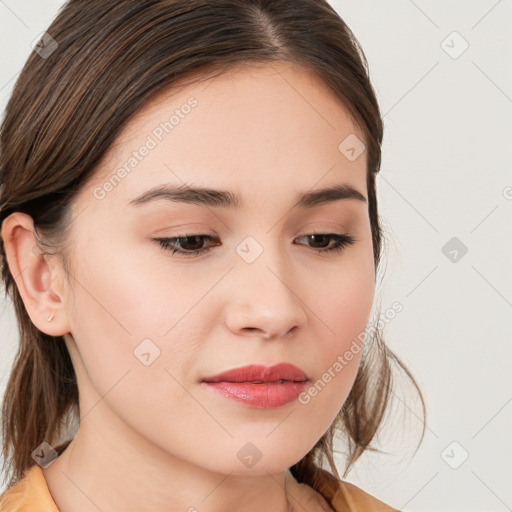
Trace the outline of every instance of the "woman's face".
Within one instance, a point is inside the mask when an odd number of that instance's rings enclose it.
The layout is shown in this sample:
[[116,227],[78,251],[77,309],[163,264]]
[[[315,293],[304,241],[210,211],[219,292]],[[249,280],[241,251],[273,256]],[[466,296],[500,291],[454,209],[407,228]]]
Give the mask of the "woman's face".
[[[361,355],[361,340],[371,312],[375,277],[366,185],[366,157],[361,134],[334,96],[308,71],[283,62],[238,69],[220,77],[156,97],[130,122],[74,203],[70,242],[72,271],[64,304],[72,335],[65,336],[79,380],[82,421],[80,429],[118,430],[132,443],[152,442],[166,456],[176,457],[214,471],[238,474],[259,474],[286,469],[302,458],[331,425],[353,385]],[[204,377],[251,364],[271,366],[285,361],[303,370],[309,379],[300,396],[286,403],[267,407],[253,399],[252,390],[242,401],[227,397],[201,382]],[[208,189],[225,192],[204,194],[189,192],[173,199],[170,195],[136,200],[154,188],[164,186]],[[355,188],[363,198],[340,198],[338,193],[297,205],[303,195],[334,186]],[[337,236],[306,236],[316,234],[350,235],[355,239],[338,250],[325,251],[341,244]],[[171,241],[167,249],[155,239],[186,237]],[[237,206],[227,204],[226,198],[236,198]],[[172,253],[173,248],[190,254]]]

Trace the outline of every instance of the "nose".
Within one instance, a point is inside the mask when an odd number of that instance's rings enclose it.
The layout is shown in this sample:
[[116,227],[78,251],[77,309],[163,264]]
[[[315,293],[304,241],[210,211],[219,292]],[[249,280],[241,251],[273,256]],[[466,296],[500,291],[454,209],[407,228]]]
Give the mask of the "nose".
[[243,262],[233,270],[231,292],[227,302],[226,324],[232,332],[239,335],[261,337],[268,340],[289,337],[304,326],[307,320],[304,298],[300,296],[301,292],[300,281],[293,273],[292,268],[284,272],[283,265],[270,265],[270,257],[264,261],[257,261],[251,264]]

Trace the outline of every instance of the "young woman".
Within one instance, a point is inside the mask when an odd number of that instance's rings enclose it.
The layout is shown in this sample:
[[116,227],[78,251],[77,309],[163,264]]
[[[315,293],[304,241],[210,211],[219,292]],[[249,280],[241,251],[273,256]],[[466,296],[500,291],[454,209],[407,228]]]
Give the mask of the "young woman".
[[20,343],[3,402],[3,450],[8,486],[0,501],[1,511],[226,511],[390,511],[395,509],[340,477],[333,456],[334,433],[341,432],[348,446],[344,476],[370,444],[381,425],[391,395],[392,362],[397,363],[418,387],[412,376],[369,323],[382,244],[374,180],[380,166],[383,124],[362,48],[338,14],[324,0],[153,0],[72,0],[66,3],[27,61],[7,106],[1,134],[1,202],[2,277],[19,321]]

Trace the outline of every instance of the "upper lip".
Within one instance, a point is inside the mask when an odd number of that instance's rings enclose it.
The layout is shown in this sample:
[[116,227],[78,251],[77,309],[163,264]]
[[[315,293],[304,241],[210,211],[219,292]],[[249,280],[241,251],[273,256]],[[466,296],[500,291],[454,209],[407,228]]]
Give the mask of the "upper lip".
[[233,369],[201,379],[206,382],[272,382],[277,382],[281,380],[288,381],[298,381],[300,382],[308,380],[307,374],[299,368],[289,363],[281,363],[273,366],[257,365],[249,365]]

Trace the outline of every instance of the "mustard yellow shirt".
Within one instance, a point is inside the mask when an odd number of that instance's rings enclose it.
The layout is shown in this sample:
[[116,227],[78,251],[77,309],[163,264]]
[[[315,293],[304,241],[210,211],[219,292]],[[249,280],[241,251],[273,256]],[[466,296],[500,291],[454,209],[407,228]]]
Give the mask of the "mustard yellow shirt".
[[[5,491],[0,497],[0,512],[59,512],[50,492],[40,466],[36,464],[26,472],[25,476]],[[322,470],[323,479],[320,491],[335,512],[398,512],[397,510],[385,504],[353,484],[345,481],[340,481],[327,471]]]

